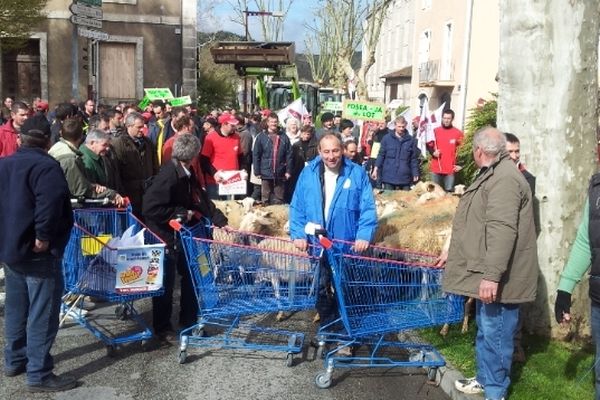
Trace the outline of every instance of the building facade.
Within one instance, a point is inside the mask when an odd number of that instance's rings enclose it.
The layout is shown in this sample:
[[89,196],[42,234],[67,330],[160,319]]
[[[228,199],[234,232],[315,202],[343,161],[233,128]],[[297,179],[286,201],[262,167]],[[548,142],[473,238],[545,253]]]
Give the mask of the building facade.
[[178,0],[170,1],[148,0],[102,0],[101,27],[82,27],[107,33],[98,40],[75,35],[78,26],[71,22],[70,0],[49,0],[46,7],[46,20],[32,32],[28,45],[23,49],[13,52],[2,52],[0,64],[0,90],[3,96],[10,96],[27,101],[35,97],[47,99],[53,104],[74,98],[80,100],[92,98],[101,103],[114,104],[120,101],[134,101],[143,97],[143,89],[149,87],[169,87],[174,95],[195,95],[197,78],[197,53],[196,12],[197,0]]
[[413,56],[412,105],[417,115],[424,105],[428,104],[430,111],[445,103],[445,108],[451,108],[456,112],[455,125],[463,128],[469,109],[476,107],[478,98],[488,99],[491,92],[497,92],[497,83],[495,79],[498,68],[499,36],[499,9],[497,0],[419,0],[415,12],[415,52]]
[[413,44],[415,0],[396,0],[392,4],[383,23],[378,44],[375,55],[376,62],[367,73],[366,82],[370,100],[388,103],[396,100],[394,104],[410,106],[411,87],[412,59]]
[[456,112],[455,125],[462,128],[470,109],[474,108],[484,100],[489,100],[497,90],[496,76],[498,69],[499,39],[499,9],[497,0],[396,0],[390,8],[380,36],[375,63],[367,75],[367,86],[370,99],[384,102],[393,108],[403,105],[411,108],[410,115],[420,115],[422,107],[427,106],[432,112],[445,102],[445,108],[451,108]]

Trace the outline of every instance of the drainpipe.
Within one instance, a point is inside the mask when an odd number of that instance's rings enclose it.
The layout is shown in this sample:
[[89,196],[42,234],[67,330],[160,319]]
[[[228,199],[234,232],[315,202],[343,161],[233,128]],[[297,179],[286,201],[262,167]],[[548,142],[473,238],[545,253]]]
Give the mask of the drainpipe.
[[461,129],[464,129],[466,118],[467,108],[467,96],[468,84],[471,43],[472,22],[473,12],[474,0],[467,0],[466,23],[464,42],[465,46],[464,45],[465,52],[463,57],[462,80],[462,84],[460,96],[460,103],[462,107]]

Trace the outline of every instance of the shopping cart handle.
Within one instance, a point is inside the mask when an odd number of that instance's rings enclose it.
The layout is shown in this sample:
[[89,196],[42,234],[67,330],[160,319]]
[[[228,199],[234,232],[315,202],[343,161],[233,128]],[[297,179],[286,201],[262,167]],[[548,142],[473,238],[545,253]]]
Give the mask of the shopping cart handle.
[[180,232],[183,227],[182,223],[181,225],[181,221],[178,217],[178,219],[171,219],[169,222],[169,226],[174,229],[174,230]]
[[333,244],[331,240],[325,235],[327,235],[327,231],[325,229],[321,228],[317,228],[316,230],[315,228],[314,234],[317,238],[319,242],[325,249],[329,249],[331,248]]

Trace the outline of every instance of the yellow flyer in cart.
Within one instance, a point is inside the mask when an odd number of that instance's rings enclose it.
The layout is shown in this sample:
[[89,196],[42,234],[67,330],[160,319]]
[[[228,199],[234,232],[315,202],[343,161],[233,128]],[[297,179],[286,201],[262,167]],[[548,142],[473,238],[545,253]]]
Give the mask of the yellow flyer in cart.
[[128,248],[121,248],[117,249],[116,281],[115,289],[117,293],[134,293],[151,292],[161,289],[163,284],[163,273],[164,245],[145,245],[143,246]]

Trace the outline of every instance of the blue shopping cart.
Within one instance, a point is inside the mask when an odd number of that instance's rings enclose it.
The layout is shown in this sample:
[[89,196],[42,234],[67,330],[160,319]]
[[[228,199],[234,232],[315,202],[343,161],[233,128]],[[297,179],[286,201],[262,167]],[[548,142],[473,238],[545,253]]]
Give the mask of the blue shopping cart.
[[[293,366],[293,356],[302,350],[304,338],[302,333],[257,326],[244,318],[279,311],[295,311],[315,308],[320,258],[323,250],[318,246],[309,246],[308,252],[299,252],[293,248],[293,243],[289,240],[233,230],[208,227],[202,223],[190,228],[183,227],[175,221],[171,225],[179,231],[199,306],[199,319],[197,324],[180,332],[179,363],[185,363],[189,346],[286,352],[286,365]],[[218,334],[205,335],[205,329],[209,327]]]
[[[74,210],[74,224],[69,241],[66,247],[63,262],[63,272],[67,294],[63,298],[62,312],[63,316],[61,324],[67,316],[87,329],[106,344],[108,355],[112,355],[118,345],[135,341],[145,342],[152,337],[152,332],[135,309],[133,302],[143,298],[162,295],[165,291],[162,287],[162,269],[165,247],[165,243],[156,235],[150,231],[132,214],[131,209],[105,209],[85,208]],[[118,319],[132,319],[141,330],[116,336],[99,324],[97,320],[88,318],[81,306],[84,296],[90,296],[117,304],[115,314]],[[126,231],[133,236],[137,234],[142,243],[121,247],[112,247],[113,239],[121,237]]]
[[[327,256],[332,269],[332,281],[339,307],[339,317],[321,328],[317,335],[317,359],[324,358],[325,369],[315,376],[315,385],[320,388],[328,388],[332,382],[332,375],[335,368],[359,368],[422,367],[428,369],[428,377],[433,380],[439,367],[445,365],[444,359],[433,346],[422,343],[415,336],[411,340],[393,341],[385,338],[388,334],[456,322],[463,318],[463,301],[461,296],[446,294],[441,289],[442,269],[434,267],[436,256],[404,250],[373,246],[363,253],[354,253],[349,243],[335,241],[332,249],[327,251]],[[367,348],[367,353],[359,356],[352,354],[357,348]],[[349,357],[339,355],[348,352]]]

